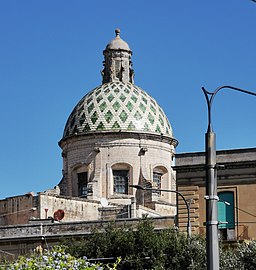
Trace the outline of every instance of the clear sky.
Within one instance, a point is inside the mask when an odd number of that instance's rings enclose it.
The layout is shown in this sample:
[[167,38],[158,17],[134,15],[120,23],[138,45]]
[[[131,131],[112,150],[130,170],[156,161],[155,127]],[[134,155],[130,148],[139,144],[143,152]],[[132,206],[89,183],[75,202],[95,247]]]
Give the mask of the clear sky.
[[[43,191],[56,185],[60,181],[62,166],[61,150],[58,145],[67,119],[74,106],[88,91],[101,84],[102,52],[109,41],[115,37],[114,29],[121,28],[121,36],[130,46],[133,51],[133,61],[135,73],[135,83],[155,98],[164,110],[172,125],[175,136],[179,141],[177,153],[196,151],[204,151],[204,135],[207,125],[206,101],[200,87],[205,86],[210,92],[220,85],[230,85],[256,92],[256,3],[249,0],[220,0],[210,1],[136,0],[124,1],[46,0],[42,1],[28,0],[0,0],[0,149],[0,198],[23,194],[30,191]],[[223,89],[216,97],[213,108],[213,126],[217,136],[217,149],[227,149],[255,147],[256,139],[256,127],[255,122],[256,108],[255,97]]]

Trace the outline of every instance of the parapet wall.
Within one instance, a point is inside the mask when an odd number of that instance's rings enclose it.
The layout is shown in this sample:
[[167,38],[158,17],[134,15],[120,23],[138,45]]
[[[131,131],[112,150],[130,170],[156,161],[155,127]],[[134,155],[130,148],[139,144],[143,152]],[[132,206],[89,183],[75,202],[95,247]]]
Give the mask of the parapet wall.
[[[32,224],[11,226],[0,226],[0,259],[7,256],[6,255],[15,257],[15,256],[28,253],[34,250],[39,246],[46,248],[57,244],[66,239],[74,238],[77,239],[88,236],[96,229],[104,231],[104,228],[108,225],[110,221],[93,221],[53,223],[43,223],[47,221],[43,219],[41,224],[37,219],[36,224]],[[174,217],[159,217],[157,218],[152,218],[153,223],[156,230],[167,228],[174,225]],[[138,223],[140,219],[122,219],[113,221],[117,226],[128,225],[134,226]]]

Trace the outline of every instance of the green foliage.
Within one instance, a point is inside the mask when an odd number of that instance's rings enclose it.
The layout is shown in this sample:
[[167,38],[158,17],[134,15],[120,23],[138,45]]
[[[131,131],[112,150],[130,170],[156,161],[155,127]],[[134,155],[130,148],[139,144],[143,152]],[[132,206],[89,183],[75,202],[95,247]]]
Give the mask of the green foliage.
[[[90,263],[84,258],[76,258],[70,254],[66,253],[65,248],[61,246],[56,246],[50,251],[45,251],[41,254],[33,254],[29,257],[21,256],[14,262],[10,263],[11,262],[6,262],[0,266],[0,270],[33,270],[60,269],[65,270],[69,269],[76,270],[103,270],[103,267],[98,264],[94,264]],[[114,268],[107,268],[112,270],[116,269],[117,264],[116,263]]]
[[236,250],[235,251],[235,256],[237,257],[239,264],[238,266],[241,267],[236,269],[247,270],[255,270],[256,268],[256,241],[250,241],[252,242],[240,244]]
[[235,246],[226,247],[226,246],[220,248],[220,269],[223,270],[255,270],[256,268],[256,241],[252,241],[248,243],[239,243]]
[[134,270],[137,269],[160,269],[173,269],[177,270],[182,269],[205,269],[206,265],[205,244],[201,238],[195,236],[189,239],[183,234],[172,228],[155,232],[152,222],[148,219],[144,219],[135,227],[129,227],[125,225],[122,227],[116,227],[112,222],[106,227],[104,233],[97,231],[95,231],[93,235],[79,242],[73,242],[69,244],[68,251],[72,254],[79,257],[86,256],[89,258],[114,258],[119,257],[123,259],[116,269]]
[[[69,252],[79,257],[86,255],[89,258],[113,258],[120,257],[121,261],[116,267],[121,270],[138,270],[143,269],[158,270],[162,269],[169,270],[206,270],[206,244],[205,239],[195,235],[188,239],[185,233],[180,233],[172,228],[164,230],[155,231],[152,222],[148,219],[144,219],[135,227],[117,227],[111,222],[104,232],[95,231],[94,235],[85,239],[80,242],[75,242],[69,243]],[[220,270],[252,270],[256,269],[256,240],[249,243],[245,243],[229,246],[220,244]]]
[[[156,231],[151,221],[147,219],[143,220],[134,227],[125,225],[122,227],[117,227],[114,223],[110,223],[104,230],[104,232],[95,230],[93,235],[80,241],[69,241],[66,246],[57,246],[49,251],[45,251],[41,254],[33,254],[29,257],[19,257],[14,263],[1,263],[0,270],[21,270],[26,269],[30,270],[59,269],[66,270],[70,269],[97,270],[141,270],[145,269],[150,270],[206,270],[206,245],[205,240],[195,235],[188,239],[186,234],[180,233],[173,228]],[[220,270],[252,270],[256,269],[256,241],[252,241],[248,243],[238,244],[234,246],[220,245]],[[106,260],[101,260],[98,264],[88,262],[89,258],[97,262],[97,258],[106,258]]]
[[235,251],[236,250],[235,247],[224,245],[221,242],[219,251],[220,261],[220,269],[223,270],[234,270],[243,269],[239,267],[240,263]]

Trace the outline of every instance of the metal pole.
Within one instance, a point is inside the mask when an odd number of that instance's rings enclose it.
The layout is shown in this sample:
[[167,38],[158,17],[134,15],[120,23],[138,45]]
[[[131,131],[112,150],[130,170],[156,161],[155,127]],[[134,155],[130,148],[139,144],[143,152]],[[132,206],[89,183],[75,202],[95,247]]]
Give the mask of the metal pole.
[[[188,203],[184,196],[180,192],[171,190],[169,190],[169,192],[173,192],[179,195],[180,195],[184,202],[187,210],[187,235],[190,239],[192,230],[191,227],[190,212],[190,208],[191,200],[189,204]],[[168,190],[164,190],[162,191],[166,191]]]
[[188,216],[187,223],[187,236],[190,237],[191,237],[191,233],[192,229],[191,229],[190,212],[190,208],[191,200],[189,205],[183,194],[178,191],[174,190],[163,189],[147,188],[142,187],[144,186],[138,185],[131,185],[129,186],[137,189],[153,191],[157,191],[170,192],[175,193],[180,196],[183,200],[185,204],[187,211],[187,218]]
[[207,270],[219,270],[219,252],[218,229],[218,221],[217,204],[218,200],[217,191],[217,184],[216,161],[216,137],[214,132],[209,130],[206,134],[206,146],[205,144],[206,150],[206,197],[205,195],[206,203],[206,231],[207,253]]
[[207,270],[219,270],[219,252],[218,229],[218,212],[217,203],[219,199],[217,195],[217,177],[216,154],[216,136],[213,130],[211,120],[211,108],[214,98],[218,92],[224,88],[256,96],[256,93],[246,90],[231,86],[220,86],[213,92],[208,92],[203,86],[202,88],[207,102],[208,116],[208,127],[207,132],[205,136],[205,143],[206,165],[206,197],[205,195],[206,203],[206,227],[207,261]]
[[[207,270],[219,270],[219,252],[218,229],[218,212],[217,203],[218,199],[217,192],[217,183],[216,160],[216,136],[213,130],[211,122],[211,107],[214,97],[216,93],[214,92],[213,94],[208,92],[203,88],[202,89],[206,97],[208,112],[208,125],[207,132],[205,135],[205,153],[206,175],[206,193],[205,197],[206,201],[206,236],[207,258]],[[209,100],[209,94],[211,95]]]

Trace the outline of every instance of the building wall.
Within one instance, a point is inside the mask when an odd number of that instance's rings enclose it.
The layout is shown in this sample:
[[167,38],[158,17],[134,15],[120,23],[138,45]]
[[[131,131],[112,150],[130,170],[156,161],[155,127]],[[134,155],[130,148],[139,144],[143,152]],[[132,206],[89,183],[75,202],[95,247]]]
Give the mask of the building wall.
[[28,220],[33,217],[38,217],[37,204],[38,206],[38,198],[36,195],[35,197],[33,193],[27,193],[27,194],[19,196],[10,197],[3,200],[0,200],[0,225],[17,224],[23,224],[28,223]]
[[[235,239],[256,239],[256,205],[254,201],[256,190],[256,148],[251,148],[247,149],[240,149],[221,151],[217,151],[217,164],[224,165],[224,168],[220,168],[217,172],[218,192],[227,191],[232,191],[234,195],[235,234]],[[192,198],[193,200],[191,204],[191,217],[193,229],[194,232],[205,233],[205,228],[204,224],[206,215],[205,210],[205,202],[204,198],[205,194],[205,160],[203,151],[196,153],[176,154],[176,165],[175,167],[178,190],[188,199]],[[181,228],[185,230],[187,218],[187,211],[184,206],[183,202],[179,200],[178,221]]]
[[[95,229],[102,230],[108,225],[109,221],[99,221],[72,222],[64,223],[40,223],[10,226],[0,226],[0,259],[4,258],[11,258],[31,252],[35,250],[39,247],[46,248],[60,243],[65,239],[80,239],[91,235]],[[155,229],[164,229],[174,225],[174,221],[173,217],[158,217],[152,219]],[[115,220],[116,226],[136,226],[140,219],[124,219],[122,220]]]
[[27,224],[32,221],[38,221],[42,222],[48,219],[54,219],[54,213],[60,210],[64,211],[64,216],[61,220],[61,222],[87,221],[104,220],[113,219],[131,216],[131,214],[126,208],[124,209],[117,204],[111,203],[105,208],[101,205],[100,201],[95,201],[87,199],[75,197],[70,197],[53,194],[49,194],[48,192],[42,192],[37,195],[30,194],[12,197],[0,201],[0,226],[4,225]]
[[[75,198],[60,196],[50,195],[42,193],[39,193],[39,201],[38,208],[40,214],[39,218],[44,219],[50,217],[54,217],[54,213],[59,210],[64,210],[64,216],[62,222],[78,221],[87,220],[89,221],[94,220],[98,220],[100,216],[99,208],[102,207],[99,202],[94,201],[90,201],[83,199]],[[44,210],[47,209],[47,212]]]
[[[70,196],[78,196],[77,181],[77,173],[85,171],[88,172],[88,185],[91,189],[92,193],[87,195],[89,199],[98,200],[105,198],[116,203],[125,204],[131,204],[130,199],[135,196],[136,190],[132,188],[128,188],[128,194],[118,194],[114,193],[113,169],[120,169],[124,168],[129,170],[129,185],[139,183],[140,175],[148,181],[152,181],[153,177],[153,172],[155,168],[162,168],[165,174],[162,180],[162,184],[161,188],[168,189],[176,189],[175,173],[172,168],[172,158],[174,154],[174,147],[167,138],[146,134],[137,134],[136,133],[106,133],[83,136],[75,136],[60,142],[63,153],[63,179],[60,183],[62,194]],[[175,205],[176,201],[175,194],[171,193],[163,192],[157,199]]]

